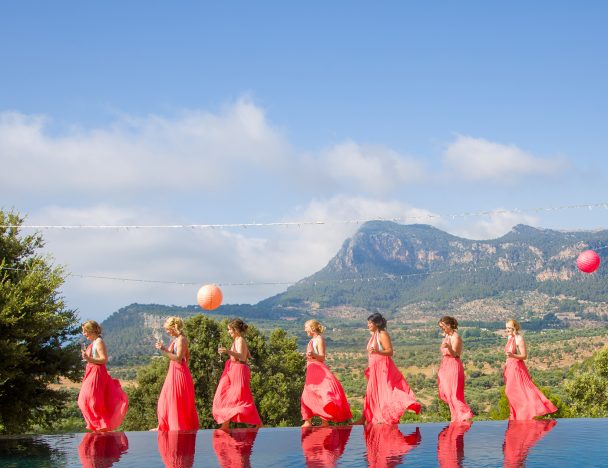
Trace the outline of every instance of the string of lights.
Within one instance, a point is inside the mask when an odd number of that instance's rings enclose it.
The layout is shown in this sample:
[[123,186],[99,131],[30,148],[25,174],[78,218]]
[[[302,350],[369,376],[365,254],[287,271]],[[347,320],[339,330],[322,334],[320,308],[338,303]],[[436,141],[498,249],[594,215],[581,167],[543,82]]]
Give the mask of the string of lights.
[[517,214],[550,212],[579,209],[608,209],[608,201],[603,203],[567,205],[552,207],[520,208],[477,211],[469,211],[444,215],[438,214],[410,215],[399,217],[389,217],[385,218],[379,217],[371,219],[329,220],[309,220],[261,223],[256,222],[244,223],[209,224],[183,224],[125,225],[60,224],[56,225],[33,224],[11,225],[0,225],[0,228],[11,228],[45,230],[68,230],[85,229],[91,230],[114,229],[123,230],[136,229],[219,229],[273,227],[297,227],[313,225],[361,224],[371,221],[382,221],[403,222],[420,221],[436,219],[453,219],[470,217],[491,216],[510,214]]

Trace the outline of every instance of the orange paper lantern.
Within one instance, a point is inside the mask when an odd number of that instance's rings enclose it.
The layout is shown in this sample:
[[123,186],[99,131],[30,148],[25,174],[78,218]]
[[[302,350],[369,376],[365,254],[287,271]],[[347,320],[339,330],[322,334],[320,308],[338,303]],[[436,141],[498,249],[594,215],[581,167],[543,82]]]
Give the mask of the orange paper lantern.
[[205,310],[213,310],[217,308],[221,305],[223,297],[222,291],[218,286],[213,284],[203,286],[198,290],[197,297],[197,301],[199,306]]
[[587,273],[591,273],[595,271],[600,265],[600,258],[596,252],[592,250],[586,250],[579,255],[576,261],[577,266],[582,272]]

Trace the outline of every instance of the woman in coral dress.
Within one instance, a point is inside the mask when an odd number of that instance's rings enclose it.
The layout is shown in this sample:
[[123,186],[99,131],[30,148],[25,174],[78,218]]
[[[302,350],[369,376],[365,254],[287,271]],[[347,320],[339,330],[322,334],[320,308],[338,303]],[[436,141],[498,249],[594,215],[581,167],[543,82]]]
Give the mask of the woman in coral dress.
[[86,428],[95,431],[111,431],[119,427],[128,409],[128,397],[121,387],[119,380],[113,379],[107,371],[106,366],[108,359],[107,350],[101,335],[101,327],[97,322],[90,320],[82,324],[82,333],[92,343],[82,353],[82,358],[87,362],[84,377],[78,399],[78,405],[86,422]]
[[365,372],[368,381],[362,416],[355,424],[375,423],[397,424],[405,411],[410,410],[418,414],[421,408],[407,382],[392,360],[393,351],[390,337],[386,330],[386,320],[380,313],[374,313],[368,317],[368,326],[371,336],[367,345],[368,357],[368,367]]
[[325,363],[326,348],[324,339],[322,335],[325,329],[317,320],[310,320],[305,323],[305,331],[311,339],[308,344],[306,354],[307,362],[305,383],[301,399],[301,412],[304,423],[302,427],[312,427],[311,419],[315,416],[319,416],[322,421],[322,426],[328,426],[328,421],[342,422],[352,418],[352,416],[345,393],[341,384],[329,369]]
[[170,317],[165,321],[164,329],[173,339],[167,348],[161,341],[157,341],[156,348],[160,350],[162,354],[170,360],[167,375],[159,397],[157,407],[158,431],[184,430],[199,430],[199,420],[195,404],[195,394],[193,380],[188,365],[190,355],[187,338],[183,334],[183,320],[178,317]]
[[228,430],[231,421],[241,423],[250,424],[261,428],[262,423],[255,405],[250,386],[250,371],[247,361],[250,356],[247,343],[243,337],[248,327],[241,319],[234,319],[228,325],[228,331],[233,340],[231,350],[220,346],[217,352],[229,354],[230,358],[226,361],[224,370],[217,387],[213,402],[212,410],[214,418],[224,431]]
[[516,320],[510,320],[505,323],[508,338],[505,350],[507,359],[504,371],[505,393],[509,402],[510,412],[509,420],[527,420],[557,411],[557,407],[534,385],[524,361],[527,357],[527,351],[524,339],[519,333],[520,325]]
[[445,334],[445,336],[440,348],[443,358],[438,373],[438,391],[440,399],[444,401],[449,406],[452,422],[465,421],[473,418],[473,413],[465,401],[464,391],[465,379],[464,368],[460,358],[462,353],[463,344],[462,339],[457,331],[458,323],[454,317],[444,316],[439,320],[439,326]]

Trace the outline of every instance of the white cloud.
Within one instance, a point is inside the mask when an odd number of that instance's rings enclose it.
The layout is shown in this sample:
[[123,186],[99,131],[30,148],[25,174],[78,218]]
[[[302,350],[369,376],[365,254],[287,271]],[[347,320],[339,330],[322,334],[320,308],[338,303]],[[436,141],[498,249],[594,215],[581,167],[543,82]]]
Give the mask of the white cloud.
[[528,153],[513,145],[505,145],[488,141],[484,139],[458,135],[456,140],[448,145],[443,156],[444,165],[464,179],[470,181],[511,182],[519,178],[527,176],[551,176],[563,172],[568,166],[567,160],[561,157],[542,159]]
[[286,165],[290,150],[280,133],[269,125],[262,110],[247,99],[241,99],[218,115],[205,112],[185,112],[175,119],[153,116],[142,118],[124,117],[109,128],[86,131],[72,129],[68,135],[51,135],[48,130],[49,121],[44,117],[5,112],[0,115],[0,164],[9,170],[0,171],[0,185],[3,189],[47,193],[51,191],[101,193],[111,190],[155,190],[166,188],[186,191],[190,188],[209,190],[252,176],[252,170],[264,174]]
[[422,163],[414,158],[402,155],[391,149],[383,146],[361,145],[351,141],[346,141],[330,148],[320,155],[318,164],[331,179],[333,183],[338,182],[347,187],[354,187],[365,192],[376,194],[380,194],[389,192],[404,184],[419,183],[425,176],[425,171]]
[[496,209],[494,213],[488,215],[481,219],[477,217],[473,219],[469,218],[466,225],[459,227],[454,226],[448,231],[455,235],[469,239],[485,240],[498,238],[506,234],[517,224],[524,224],[532,226],[539,226],[539,217],[527,214],[508,211],[501,212],[501,209]]
[[[53,254],[57,263],[65,265],[70,273],[86,277],[69,277],[64,292],[71,306],[78,308],[83,317],[102,318],[117,309],[132,302],[186,305],[194,303],[199,285],[212,282],[222,283],[226,303],[256,302],[286,289],[289,282],[295,282],[323,268],[337,252],[346,238],[353,235],[360,225],[354,222],[337,222],[416,217],[433,221],[432,213],[395,201],[389,202],[361,197],[338,196],[327,200],[314,200],[282,219],[286,222],[307,220],[328,222],[320,225],[302,225],[298,227],[266,227],[261,230],[239,229],[66,229],[45,231],[46,249]],[[29,218],[30,224],[119,225],[132,224],[136,217],[141,224],[167,224],[168,220],[135,207],[116,207],[105,205],[97,205],[80,209],[49,207]],[[230,283],[255,283],[249,286]],[[93,276],[106,277],[115,279],[92,278]]]

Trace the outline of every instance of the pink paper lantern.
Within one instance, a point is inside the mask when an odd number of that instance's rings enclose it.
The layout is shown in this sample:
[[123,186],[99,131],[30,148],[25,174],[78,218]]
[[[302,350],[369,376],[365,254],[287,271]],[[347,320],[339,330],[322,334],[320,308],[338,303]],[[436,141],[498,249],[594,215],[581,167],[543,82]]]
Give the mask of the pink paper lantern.
[[197,297],[197,302],[200,307],[205,310],[213,310],[217,308],[221,305],[223,297],[222,291],[218,286],[213,284],[203,286],[198,290]]
[[585,273],[591,273],[595,271],[599,268],[600,264],[600,257],[595,251],[591,250],[587,250],[581,253],[580,253],[576,261],[576,263],[579,269],[580,270]]

